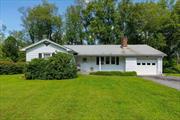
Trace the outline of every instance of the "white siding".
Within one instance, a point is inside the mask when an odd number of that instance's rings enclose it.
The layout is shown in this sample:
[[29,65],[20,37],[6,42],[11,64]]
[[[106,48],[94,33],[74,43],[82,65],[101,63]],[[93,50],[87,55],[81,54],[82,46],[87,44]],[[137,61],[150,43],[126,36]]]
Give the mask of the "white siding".
[[42,43],[43,44],[40,44],[34,47],[27,50],[26,53],[26,61],[30,61],[35,58],[38,58],[39,57],[39,53],[47,53],[62,52],[67,52],[62,48],[58,47],[52,44],[49,44],[47,47],[46,45]]
[[[101,65],[101,68],[100,65],[96,65],[96,56],[90,56],[92,57],[88,56],[83,56],[85,57],[81,56],[77,56],[76,59],[77,65],[81,66],[80,67],[80,69],[82,72],[86,72],[99,71],[125,71],[125,62],[124,58],[120,57],[119,58],[119,65],[116,65],[108,64],[109,65],[105,64]],[[87,62],[83,62],[83,58],[87,58]]]
[[157,74],[160,75],[162,74],[163,66],[162,61],[163,63],[162,58],[163,57],[159,57],[157,60]]
[[126,57],[125,62],[125,71],[136,71],[136,68],[137,58],[133,57]]
[[[162,57],[126,57],[126,62],[124,63],[126,63],[125,67],[126,65],[125,70],[128,71],[136,71],[138,75],[161,75],[162,73]],[[140,65],[137,65],[137,63],[140,63]],[[142,63],[145,63],[145,65],[142,65]],[[156,65],[153,65],[154,64]]]

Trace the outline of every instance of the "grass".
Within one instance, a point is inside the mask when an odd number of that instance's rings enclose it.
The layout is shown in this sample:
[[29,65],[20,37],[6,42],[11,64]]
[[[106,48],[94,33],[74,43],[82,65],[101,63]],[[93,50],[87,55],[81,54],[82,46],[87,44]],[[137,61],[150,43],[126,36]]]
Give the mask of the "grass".
[[0,116],[1,120],[22,120],[26,119],[37,120],[47,120],[51,119],[62,120],[115,120],[119,119],[124,120],[179,120],[180,116],[180,92],[174,89],[154,83],[151,81],[147,81],[137,77],[99,76],[81,75],[77,78],[72,80],[31,80],[24,80],[23,75],[0,75]]
[[180,74],[169,73],[165,73],[166,76],[171,76],[180,77]]

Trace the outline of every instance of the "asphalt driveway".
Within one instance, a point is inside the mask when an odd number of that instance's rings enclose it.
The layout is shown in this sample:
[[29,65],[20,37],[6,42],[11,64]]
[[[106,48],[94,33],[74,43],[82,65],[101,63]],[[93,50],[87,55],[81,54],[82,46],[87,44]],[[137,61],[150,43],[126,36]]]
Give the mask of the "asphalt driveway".
[[180,90],[180,77],[176,77],[164,76],[140,76],[147,80],[149,80],[159,83],[163,85],[165,85],[169,87],[176,88],[174,89]]

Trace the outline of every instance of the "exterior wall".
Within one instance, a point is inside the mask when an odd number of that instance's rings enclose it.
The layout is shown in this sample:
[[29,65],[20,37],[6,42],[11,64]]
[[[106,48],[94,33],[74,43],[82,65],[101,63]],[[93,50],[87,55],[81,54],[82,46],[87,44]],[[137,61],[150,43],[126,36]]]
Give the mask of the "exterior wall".
[[163,71],[162,72],[163,68],[163,61],[162,57],[159,57],[157,60],[157,73],[158,75],[162,75]]
[[[161,75],[162,73],[162,57],[126,57],[126,61],[125,62],[126,64],[125,71],[136,71],[138,75]],[[136,65],[138,64],[136,63],[140,63],[141,65]],[[145,65],[142,65],[143,62],[144,64],[145,62]],[[153,65],[151,64],[155,63],[155,65]],[[147,64],[148,62],[150,65]]]
[[[162,73],[162,57],[120,57],[119,55],[119,65],[114,64],[106,64],[100,65],[102,64],[96,65],[96,56],[75,56],[76,62],[82,72],[86,72],[101,71],[136,71],[138,75],[161,75]],[[26,51],[26,61],[30,61],[35,58],[37,58],[39,57],[39,53],[46,53],[63,52],[68,52],[61,48],[56,46],[52,44],[49,44],[47,47],[46,45],[42,43]],[[147,65],[147,64],[143,66],[139,65],[137,65],[138,61],[140,63],[155,63],[155,65]],[[87,60],[85,63],[82,58],[86,58]],[[101,63],[101,61],[98,62]]]
[[[96,56],[76,56],[76,62],[78,66],[80,66],[81,73],[82,72],[86,72],[101,71],[125,71],[125,62],[124,58],[120,57],[119,58],[119,65],[114,65],[110,64],[106,65],[108,64],[100,65],[102,64],[96,65]],[[87,58],[87,62],[83,62],[83,58]]]
[[46,45],[42,43],[43,44],[40,44],[32,48],[27,50],[26,53],[26,61],[30,61],[35,58],[38,58],[39,57],[39,53],[47,53],[62,52],[67,52],[62,48],[58,47],[52,44],[49,44],[47,47]]
[[138,58],[132,57],[126,57],[125,60],[125,71],[136,71],[137,59]]

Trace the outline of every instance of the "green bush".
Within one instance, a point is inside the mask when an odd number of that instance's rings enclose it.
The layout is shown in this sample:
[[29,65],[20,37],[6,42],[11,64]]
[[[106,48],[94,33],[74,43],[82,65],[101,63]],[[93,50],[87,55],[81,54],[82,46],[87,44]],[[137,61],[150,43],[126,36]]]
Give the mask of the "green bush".
[[99,71],[95,72],[91,72],[90,75],[102,75],[115,76],[136,76],[137,75],[136,72],[132,71],[133,72],[127,72],[113,71]]
[[166,73],[180,73],[180,65],[175,66],[166,68],[164,68],[163,72]]
[[24,62],[15,63],[8,61],[0,61],[0,75],[5,74],[19,74],[23,73],[25,64]]
[[49,80],[56,79],[67,79],[77,77],[77,71],[75,61],[73,55],[65,53],[58,53],[47,59],[35,59],[28,63],[25,68],[25,75],[26,79],[45,79]]

